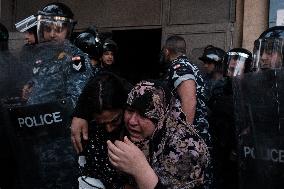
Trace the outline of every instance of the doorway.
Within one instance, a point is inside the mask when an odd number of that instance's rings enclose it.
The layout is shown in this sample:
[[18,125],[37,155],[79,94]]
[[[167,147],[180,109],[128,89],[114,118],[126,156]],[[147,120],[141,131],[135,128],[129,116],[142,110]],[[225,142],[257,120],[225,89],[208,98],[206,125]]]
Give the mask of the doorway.
[[136,29],[134,30],[116,30],[112,31],[112,36],[113,40],[117,43],[118,47],[118,54],[116,64],[116,69],[119,71],[120,75],[129,81],[134,84],[138,82],[143,79],[155,79],[159,78],[160,69],[160,65],[159,61],[160,57],[162,29]]

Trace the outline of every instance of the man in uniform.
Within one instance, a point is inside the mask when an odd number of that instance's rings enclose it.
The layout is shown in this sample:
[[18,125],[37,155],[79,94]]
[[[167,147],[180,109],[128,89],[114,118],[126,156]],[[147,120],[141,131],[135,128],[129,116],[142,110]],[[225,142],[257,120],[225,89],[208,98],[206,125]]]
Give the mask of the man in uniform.
[[78,35],[74,41],[74,44],[85,53],[87,54],[91,61],[93,72],[95,74],[100,71],[101,65],[100,59],[101,59],[103,49],[102,48],[102,44],[101,40],[98,36],[98,33],[96,32],[91,32],[85,31],[87,32],[82,32],[82,33]]
[[262,33],[259,38],[255,41],[254,50],[254,69],[255,67],[256,71],[261,70],[281,68],[283,63],[283,58],[282,49],[283,43],[282,39],[284,38],[283,30],[283,26],[275,26]]
[[37,43],[38,45],[37,30],[37,17],[33,15],[30,16],[16,23],[15,26],[18,31],[24,34],[25,44],[22,48],[19,54],[19,61],[23,68],[22,69],[23,72],[26,73],[22,78],[21,76],[21,80],[23,83],[24,87],[22,88],[21,95],[21,100],[26,101],[30,93],[32,88],[32,84],[30,80],[32,76],[32,71],[33,63],[35,62],[34,57],[34,48],[35,50]]
[[74,42],[74,44],[84,52],[87,53],[91,61],[94,72],[95,73],[99,72],[100,71],[113,71],[114,57],[117,51],[117,46],[115,42],[110,39],[106,39],[105,41],[102,41],[101,37],[100,37],[98,32],[96,32],[87,30],[78,35]]
[[[211,141],[209,131],[208,133],[209,125],[207,119],[207,112],[205,102],[205,88],[203,78],[197,66],[190,62],[190,60],[185,56],[186,50],[186,41],[181,37],[175,35],[168,37],[163,48],[163,55],[166,62],[168,62],[169,68],[167,73],[166,80],[171,90],[172,90],[176,100],[174,108],[181,110],[185,114],[179,114],[175,113],[174,115],[177,119],[181,119],[193,125],[193,126],[206,143],[211,150]],[[206,172],[205,179],[207,181],[206,185],[209,187],[211,180],[211,170],[208,169]]]
[[17,95],[17,91],[15,87],[15,80],[17,76],[14,71],[16,63],[14,58],[11,55],[8,49],[8,43],[9,35],[8,31],[6,27],[0,23],[0,89],[1,93],[0,94],[0,146],[1,150],[0,157],[0,176],[1,174],[0,183],[0,188],[7,189],[14,187],[15,177],[15,163],[13,155],[13,151],[11,147],[9,136],[7,135],[8,131],[8,126],[5,120],[6,115],[4,109],[4,103],[11,97]]
[[284,134],[283,125],[283,120],[284,114],[283,107],[284,75],[283,70],[284,30],[284,26],[275,26],[265,30],[254,43],[253,62],[253,73],[247,74],[237,82],[233,82],[234,86],[234,98],[236,123],[236,127],[238,139],[240,172],[239,173],[240,188],[282,188],[284,184],[283,165],[283,150],[284,146],[283,139]]
[[70,43],[68,39],[72,33],[75,22],[73,19],[73,13],[67,6],[61,3],[53,3],[46,6],[39,12],[37,21],[38,29],[38,43],[35,55],[36,59],[33,69],[32,88],[31,94],[28,98],[28,104],[36,104],[54,100],[66,99],[70,100],[73,107],[74,107],[78,97],[85,84],[92,74],[89,58],[83,54],[80,50]]
[[233,91],[232,82],[233,79],[242,77],[244,73],[247,73],[251,71],[252,55],[249,51],[243,48],[234,48],[227,52],[224,58],[224,78],[220,81],[220,85],[217,89],[216,87],[212,89],[212,95],[209,100],[208,107],[211,111],[209,118],[210,129],[212,136],[213,149],[213,153],[214,177],[214,186],[221,189],[230,188],[238,189],[238,172],[236,152],[235,122],[234,115]]
[[177,108],[181,108],[184,113],[185,113],[187,122],[194,125],[199,132],[204,138],[205,141],[209,142],[208,126],[209,126],[206,118],[207,114],[205,103],[205,93],[204,82],[200,72],[196,65],[192,64],[186,56],[186,45],[185,41],[182,37],[178,36],[170,36],[166,41],[163,50],[164,56],[166,61],[170,62],[168,71],[167,76],[167,82],[169,83],[169,87],[172,88],[176,97],[176,104]]
[[43,7],[38,13],[36,18],[38,43],[33,50],[35,59],[32,70],[33,74],[31,80],[29,81],[31,92],[27,97],[27,102],[25,106],[13,108],[10,112],[15,129],[15,139],[19,170],[19,174],[18,185],[24,188],[78,188],[77,183],[78,174],[76,159],[76,155],[72,147],[70,139],[70,131],[69,127],[70,115],[83,88],[86,83],[93,74],[88,56],[68,41],[76,22],[73,19],[73,14],[69,7],[62,3],[50,3]]
[[204,66],[205,75],[204,80],[206,88],[206,94],[207,99],[209,99],[211,95],[212,89],[216,83],[218,86],[218,81],[223,78],[223,65],[222,65],[225,54],[225,51],[217,47],[211,46],[213,45],[208,45],[208,46],[204,48],[204,51],[201,57],[198,58],[203,62]]
[[[0,92],[1,90],[0,98],[4,98],[9,97],[9,85],[10,87],[12,83],[9,83],[10,78],[13,77],[10,72],[11,70],[11,66],[10,61],[11,63],[10,56],[11,58],[10,53],[8,49],[8,41],[9,35],[8,31],[6,27],[0,23],[0,62],[1,66],[0,71]],[[8,57],[6,56],[9,55]]]
[[102,66],[103,68],[107,69],[113,67],[114,62],[115,64],[115,60],[117,53],[117,45],[114,41],[110,39],[106,39],[104,42],[103,47],[103,53],[101,58]]

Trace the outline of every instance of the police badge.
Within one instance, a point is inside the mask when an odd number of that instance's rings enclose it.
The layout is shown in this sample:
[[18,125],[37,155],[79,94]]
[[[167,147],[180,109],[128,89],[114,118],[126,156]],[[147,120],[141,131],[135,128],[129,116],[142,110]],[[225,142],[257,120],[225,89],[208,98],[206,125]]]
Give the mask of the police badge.
[[86,70],[85,66],[85,62],[84,57],[80,56],[74,56],[76,57],[72,57],[72,67],[73,71],[78,72],[84,72]]

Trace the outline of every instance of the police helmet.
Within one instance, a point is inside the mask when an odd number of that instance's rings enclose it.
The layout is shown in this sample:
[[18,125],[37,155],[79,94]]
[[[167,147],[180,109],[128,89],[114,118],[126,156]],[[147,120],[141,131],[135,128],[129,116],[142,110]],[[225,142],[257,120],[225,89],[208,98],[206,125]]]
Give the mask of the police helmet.
[[198,58],[205,63],[213,63],[215,64],[222,63],[223,59],[225,55],[225,51],[220,48],[212,46],[213,45],[208,45],[210,46],[205,47],[204,51],[201,57]]
[[[53,32],[58,33],[66,30],[66,34],[65,38],[69,38],[70,37],[73,30],[74,26],[76,23],[73,19],[74,15],[70,8],[64,4],[62,3],[50,3],[42,8],[38,13],[37,23],[38,35],[38,41],[40,42],[53,40],[53,38],[44,35],[44,31],[47,33]],[[59,39],[54,38],[54,40],[58,40]]]
[[32,15],[28,17],[23,19],[23,20],[20,21],[15,24],[16,29],[20,32],[25,32],[29,30],[31,30],[31,28],[36,28],[37,24],[37,17],[34,15]]
[[283,62],[284,58],[283,59],[284,35],[284,26],[275,26],[268,29],[262,33],[258,39],[254,42],[253,59],[253,67],[256,71],[260,70],[271,69],[281,68],[283,66]]
[[59,3],[55,2],[56,3],[50,3],[45,6],[39,11],[38,12],[39,15],[50,16],[58,16],[66,18],[73,19],[74,15],[70,8],[64,4],[63,3]]
[[231,77],[240,76],[245,73],[250,72],[252,69],[252,54],[249,50],[242,48],[233,48],[226,53],[224,60],[224,75],[228,77]]
[[103,52],[110,51],[114,53],[114,55],[117,51],[117,45],[114,41],[110,39],[106,39],[104,42],[103,47]]
[[9,33],[7,29],[4,25],[0,23],[0,40],[1,42],[6,41],[8,41],[9,35]]
[[[86,29],[85,33],[86,32],[87,32],[97,36],[99,36],[99,33],[97,27],[94,25],[90,26]],[[103,39],[101,37],[98,38]]]
[[75,40],[74,43],[77,47],[87,54],[88,54],[89,57],[96,60],[100,60],[99,59],[102,55],[102,44],[99,38],[95,35],[91,33],[86,32],[82,32],[84,33],[79,34]]

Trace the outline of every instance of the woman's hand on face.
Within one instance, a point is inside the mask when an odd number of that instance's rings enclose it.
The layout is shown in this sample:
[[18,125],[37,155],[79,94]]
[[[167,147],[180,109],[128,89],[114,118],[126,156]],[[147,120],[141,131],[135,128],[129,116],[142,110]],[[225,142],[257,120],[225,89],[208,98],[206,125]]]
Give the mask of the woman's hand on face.
[[134,176],[137,176],[137,174],[144,174],[140,172],[149,166],[145,156],[141,150],[126,137],[124,137],[124,141],[118,141],[118,140],[113,143],[111,141],[107,141],[109,159],[113,166],[117,168],[122,171]]
[[141,150],[126,137],[124,137],[124,141],[115,141],[113,144],[111,141],[107,141],[109,159],[113,166],[122,171],[131,175],[135,178],[138,188],[145,188],[150,189],[155,188],[155,187],[158,182],[158,178],[154,171],[150,166],[145,156]]

